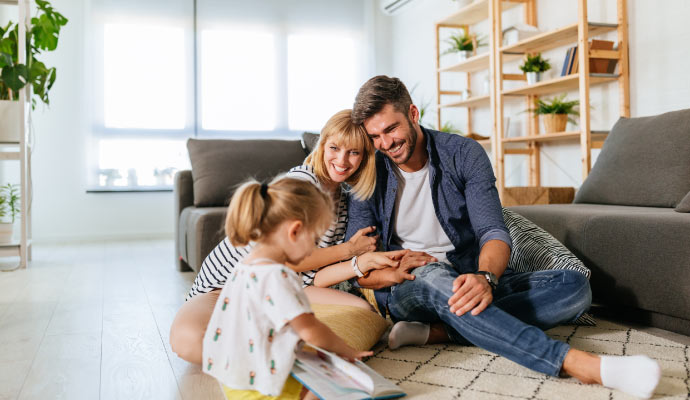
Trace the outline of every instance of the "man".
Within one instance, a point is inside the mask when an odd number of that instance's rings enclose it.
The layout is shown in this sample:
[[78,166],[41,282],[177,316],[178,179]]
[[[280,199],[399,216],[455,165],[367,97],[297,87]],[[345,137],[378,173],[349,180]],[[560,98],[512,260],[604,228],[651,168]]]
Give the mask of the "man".
[[[490,162],[481,146],[473,140],[424,128],[418,124],[419,113],[403,83],[397,78],[377,76],[365,83],[357,95],[352,114],[354,123],[362,123],[377,150],[377,188],[371,199],[363,202],[351,200],[346,239],[365,226],[377,225],[384,250],[405,248],[412,250],[401,261],[399,267],[374,271],[358,280],[361,286],[377,289],[376,297],[380,310],[388,310],[397,323],[392,333],[396,345],[425,343],[431,340],[447,339],[460,344],[470,343],[500,355],[531,369],[554,376],[564,373],[575,377],[586,383],[602,383],[642,397],[650,397],[659,379],[659,367],[653,360],[642,357],[602,357],[572,349],[565,343],[549,338],[542,330],[574,320],[588,309],[591,299],[590,283],[580,274],[573,271],[540,271],[532,273],[517,273],[507,269],[511,248],[509,233],[503,221],[500,203]],[[427,325],[406,321],[443,322],[431,334]],[[641,380],[639,372],[648,377]]]

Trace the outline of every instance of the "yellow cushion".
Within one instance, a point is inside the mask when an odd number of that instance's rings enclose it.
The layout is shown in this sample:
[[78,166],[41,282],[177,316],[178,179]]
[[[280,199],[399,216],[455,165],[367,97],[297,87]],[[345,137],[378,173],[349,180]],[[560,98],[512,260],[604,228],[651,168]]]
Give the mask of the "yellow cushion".
[[271,400],[275,399],[286,400],[296,400],[300,399],[300,394],[302,389],[302,385],[290,375],[287,380],[280,395],[276,397],[264,395],[257,391],[247,390],[237,390],[231,389],[224,385],[222,386],[226,399],[231,400]]
[[371,349],[385,331],[387,327],[387,321],[377,313],[359,307],[342,305],[322,304],[312,304],[312,308],[317,318],[331,329],[349,345],[354,348],[362,351]]

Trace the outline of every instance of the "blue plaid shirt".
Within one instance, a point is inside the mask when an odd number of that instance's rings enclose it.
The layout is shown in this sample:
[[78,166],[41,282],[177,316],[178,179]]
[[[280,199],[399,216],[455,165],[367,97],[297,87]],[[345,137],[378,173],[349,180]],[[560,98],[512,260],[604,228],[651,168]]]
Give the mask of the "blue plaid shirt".
[[[474,140],[460,136],[423,128],[429,160],[429,176],[433,206],[440,225],[455,248],[446,253],[448,259],[459,273],[475,272],[478,268],[478,258],[481,247],[489,240],[500,240],[512,247],[510,236],[504,222],[492,167],[484,149]],[[349,196],[349,218],[345,241],[350,239],[360,228],[376,225],[384,251],[401,249],[393,239],[394,231],[394,210],[398,181],[393,168],[399,168],[384,154],[376,152],[377,181],[375,193],[368,201],[358,201]],[[380,310],[384,310],[390,287],[376,291],[376,296]]]

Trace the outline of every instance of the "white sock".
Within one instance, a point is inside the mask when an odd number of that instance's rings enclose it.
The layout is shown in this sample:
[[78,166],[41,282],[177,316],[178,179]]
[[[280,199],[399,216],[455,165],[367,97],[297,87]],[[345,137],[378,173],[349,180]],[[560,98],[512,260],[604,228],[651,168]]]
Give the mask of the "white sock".
[[407,345],[421,345],[426,343],[429,337],[430,327],[431,325],[419,322],[414,322],[400,321],[395,324],[391,330],[388,337],[388,345],[390,349],[395,349]]
[[661,369],[656,361],[646,356],[640,355],[634,356],[601,356],[600,372],[603,385],[607,387],[617,389],[628,394],[642,398],[649,398],[652,396],[661,376]]

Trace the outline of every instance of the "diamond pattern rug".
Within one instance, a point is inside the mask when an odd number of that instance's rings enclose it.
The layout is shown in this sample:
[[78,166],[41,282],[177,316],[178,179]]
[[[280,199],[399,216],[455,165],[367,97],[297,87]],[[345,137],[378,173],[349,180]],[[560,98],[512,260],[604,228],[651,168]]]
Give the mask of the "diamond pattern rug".
[[[572,378],[555,378],[534,372],[508,360],[478,348],[448,344],[405,347],[392,351],[383,343],[374,348],[375,355],[367,361],[368,365],[403,388],[410,399],[578,399],[600,399],[605,400],[634,399],[626,394],[597,385],[585,385]],[[566,342],[579,349],[603,355],[625,355],[644,354],[656,359],[662,367],[662,379],[655,393],[654,399],[690,399],[690,347],[611,322],[599,320],[596,327],[582,326],[564,326],[555,328],[546,332],[552,337]]]

